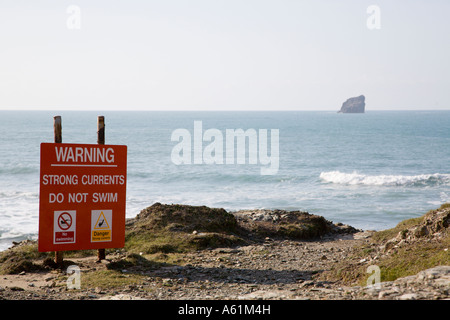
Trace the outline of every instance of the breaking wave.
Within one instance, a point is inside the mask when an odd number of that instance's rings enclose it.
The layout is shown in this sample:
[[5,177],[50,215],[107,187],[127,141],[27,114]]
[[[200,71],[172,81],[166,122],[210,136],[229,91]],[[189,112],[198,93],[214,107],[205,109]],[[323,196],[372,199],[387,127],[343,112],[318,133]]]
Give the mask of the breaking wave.
[[432,174],[410,175],[412,176],[404,175],[366,175],[355,172],[351,173],[346,173],[338,171],[330,171],[326,172],[321,172],[320,179],[326,182],[330,183],[352,185],[386,186],[422,186],[443,184],[450,185],[450,174],[444,174],[438,173]]

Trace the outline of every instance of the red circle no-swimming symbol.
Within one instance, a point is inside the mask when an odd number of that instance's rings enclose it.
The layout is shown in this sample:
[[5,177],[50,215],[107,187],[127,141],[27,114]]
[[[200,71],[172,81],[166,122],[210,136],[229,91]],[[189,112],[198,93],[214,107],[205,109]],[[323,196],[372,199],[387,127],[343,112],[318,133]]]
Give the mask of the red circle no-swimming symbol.
[[58,225],[61,230],[67,230],[71,227],[72,223],[72,219],[71,215],[67,212],[64,212],[60,214],[58,218]]

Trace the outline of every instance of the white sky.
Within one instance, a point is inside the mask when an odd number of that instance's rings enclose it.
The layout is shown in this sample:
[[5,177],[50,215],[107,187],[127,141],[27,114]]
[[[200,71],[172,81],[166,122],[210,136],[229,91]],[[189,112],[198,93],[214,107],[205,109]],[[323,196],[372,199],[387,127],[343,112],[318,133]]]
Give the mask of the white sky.
[[[42,0],[0,0],[0,109],[147,110],[339,110],[343,101],[352,96],[365,94],[367,110],[419,109],[450,109],[450,0],[367,1],[363,0],[159,0],[148,1]],[[366,22],[371,15],[366,10],[371,4],[380,7],[380,29],[370,30]],[[80,8],[80,29],[69,29],[66,22],[74,16],[66,10],[71,4]]]

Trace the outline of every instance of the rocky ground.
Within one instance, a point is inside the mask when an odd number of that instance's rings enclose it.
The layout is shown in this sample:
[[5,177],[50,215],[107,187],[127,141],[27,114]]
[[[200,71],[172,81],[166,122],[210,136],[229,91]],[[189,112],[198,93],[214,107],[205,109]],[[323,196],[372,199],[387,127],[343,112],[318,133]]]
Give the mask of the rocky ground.
[[[369,299],[406,300],[427,299],[425,300],[449,299],[450,281],[450,266],[440,266],[422,271],[417,274],[392,281],[368,286],[352,286],[344,285],[339,281],[326,281],[321,275],[343,261],[366,268],[377,263],[372,257],[363,258],[353,255],[354,251],[370,241],[373,232],[356,230],[348,226],[336,225],[333,232],[311,240],[289,240],[266,237],[261,241],[238,246],[218,248],[209,248],[183,254],[183,263],[162,265],[151,267],[123,265],[119,270],[122,278],[137,279],[132,283],[120,287],[108,288],[103,286],[87,287],[82,283],[92,272],[107,271],[112,263],[123,260],[129,253],[122,251],[108,254],[107,259],[98,264],[95,257],[69,259],[80,267],[80,289],[68,289],[65,270],[53,270],[15,274],[0,275],[0,299],[19,300],[52,300],[145,299],[203,299],[223,300],[230,299],[265,299],[276,300],[280,299],[343,300]],[[234,213],[237,218],[245,217],[252,221],[268,221],[280,218],[280,212],[266,211],[249,211]]]

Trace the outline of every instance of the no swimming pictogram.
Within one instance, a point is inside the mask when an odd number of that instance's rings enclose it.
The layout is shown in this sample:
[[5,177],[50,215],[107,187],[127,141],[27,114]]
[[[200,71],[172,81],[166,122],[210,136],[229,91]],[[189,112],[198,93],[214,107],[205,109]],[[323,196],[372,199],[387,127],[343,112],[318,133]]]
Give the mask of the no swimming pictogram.
[[75,209],[70,211],[54,211],[54,218],[53,239],[53,244],[75,243],[76,225],[76,213]]
[[72,223],[72,219],[71,215],[67,212],[64,212],[60,214],[58,218],[58,225],[61,230],[67,230],[71,227]]

